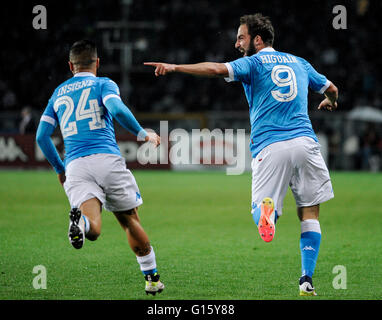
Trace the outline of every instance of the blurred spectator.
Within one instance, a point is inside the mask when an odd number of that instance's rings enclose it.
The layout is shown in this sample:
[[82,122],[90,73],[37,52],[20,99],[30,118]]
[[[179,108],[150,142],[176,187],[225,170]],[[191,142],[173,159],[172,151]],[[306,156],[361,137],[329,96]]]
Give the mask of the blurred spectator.
[[22,109],[21,114],[21,120],[19,126],[19,134],[35,134],[37,128],[34,120],[32,111],[31,107],[27,106],[26,106]]
[[361,138],[361,169],[365,170],[376,171],[380,170],[380,165],[382,153],[382,141],[381,137],[377,134],[376,128],[374,124],[369,124],[364,134]]
[[[122,75],[128,73],[131,87],[128,98],[134,108],[142,112],[150,112],[153,105],[166,94],[183,96],[180,103],[174,103],[173,111],[185,110],[191,112],[204,111],[207,106],[211,110],[234,111],[241,105],[246,106],[241,86],[228,89],[225,81],[209,83],[205,80],[196,79],[159,82],[152,79],[152,71],[141,66],[144,60],[161,60],[178,63],[214,60],[224,62],[232,60],[242,56],[234,47],[239,17],[246,13],[261,12],[271,17],[276,31],[274,47],[278,50],[290,52],[307,59],[319,70],[340,87],[340,110],[351,110],[358,101],[381,109],[382,93],[380,89],[382,61],[376,53],[381,49],[379,15],[382,10],[382,1],[360,0],[346,3],[348,30],[334,30],[332,26],[333,8],[338,2],[333,0],[308,2],[269,0],[256,2],[232,0],[221,1],[216,4],[206,0],[170,0],[153,2],[149,0],[129,1],[118,0],[102,1],[80,1],[68,0],[66,6],[60,8],[47,1],[48,21],[48,30],[34,30],[31,26],[31,7],[21,0],[14,0],[0,14],[0,21],[6,26],[13,25],[2,42],[7,48],[0,53],[0,82],[7,82],[7,92],[1,91],[0,108],[19,108],[26,104],[37,106],[42,111],[57,84],[71,76],[66,64],[68,49],[73,42],[81,38],[92,38],[98,43],[101,60],[100,76],[108,76],[123,86]],[[97,24],[102,21],[117,22],[130,22],[128,30],[118,29],[100,30]],[[121,67],[121,57],[126,60],[127,53],[132,64],[126,71]],[[132,46],[128,53],[115,49],[126,41]],[[321,97],[317,95],[310,95],[310,105],[316,105]],[[20,50],[18,43],[22,43],[28,50]],[[373,43],[373,46],[360,46],[359,43]],[[203,97],[203,103],[197,103],[197,97]],[[220,93],[211,96],[211,92]],[[16,18],[19,24],[14,24]]]
[[2,97],[2,105],[4,109],[13,109],[17,107],[17,99],[16,95],[13,91],[8,88],[7,88],[4,93]]
[[[213,1],[209,0],[128,0],[89,1],[79,0],[67,0],[64,6],[57,6],[53,0],[42,1],[48,12],[48,28],[44,30],[34,30],[31,23],[33,5],[23,0],[12,0],[0,11],[1,41],[3,48],[0,53],[0,133],[34,133],[35,125],[33,114],[23,111],[23,119],[19,120],[22,106],[33,106],[36,118],[40,116],[56,86],[72,76],[67,66],[68,50],[73,42],[85,38],[93,39],[97,43],[101,60],[99,75],[110,77],[120,86],[124,101],[135,112],[143,113],[206,112],[248,112],[248,106],[241,84],[176,75],[163,79],[156,78],[150,69],[143,67],[143,61],[161,60],[176,63],[194,63],[202,61],[224,62],[234,60],[242,55],[234,47],[240,15],[258,12],[270,16],[275,28],[275,50],[290,52],[306,59],[318,70],[337,85],[340,93],[338,115],[360,105],[369,105],[382,110],[382,60],[378,54],[382,49],[382,42],[380,38],[382,1],[361,0],[344,2],[347,12],[347,30],[335,30],[332,25],[334,15],[331,9],[339,3],[335,0],[320,1],[240,0]],[[328,137],[328,167],[335,169],[353,168],[370,170],[382,167],[382,130],[380,126],[361,137],[355,130],[344,133],[342,123],[320,111],[320,117],[329,117],[317,127]],[[309,92],[309,114],[314,115],[322,96]],[[355,165],[344,165],[343,150]],[[349,132],[359,138],[358,146],[354,137],[349,138]],[[100,22],[106,22],[110,27],[100,28]]]

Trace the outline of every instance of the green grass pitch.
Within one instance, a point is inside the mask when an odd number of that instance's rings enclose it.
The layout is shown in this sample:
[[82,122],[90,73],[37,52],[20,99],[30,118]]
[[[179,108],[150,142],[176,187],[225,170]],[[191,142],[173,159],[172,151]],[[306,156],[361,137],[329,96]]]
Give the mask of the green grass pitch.
[[[322,232],[321,248],[314,277],[314,283],[318,297],[298,297],[298,279],[300,275],[300,256],[299,245],[300,227],[292,194],[288,191],[284,204],[284,213],[278,222],[276,235],[272,243],[265,243],[260,238],[250,213],[251,173],[229,177],[223,172],[210,171],[200,172],[134,171],[144,202],[139,211],[142,224],[149,236],[156,253],[158,269],[167,288],[163,293],[154,297],[144,294],[144,281],[135,257],[128,245],[125,235],[112,213],[104,211],[101,237],[95,242],[86,241],[82,250],[73,250],[67,238],[69,203],[53,171],[0,171],[0,299],[100,299],[195,300],[322,299],[382,299],[382,174],[331,172],[335,199],[321,205],[320,219]],[[31,272],[37,264],[45,266],[47,273],[47,289],[33,289],[33,278],[38,275]],[[334,289],[333,284],[339,274],[333,272],[334,266],[344,266],[346,271],[346,289]]]

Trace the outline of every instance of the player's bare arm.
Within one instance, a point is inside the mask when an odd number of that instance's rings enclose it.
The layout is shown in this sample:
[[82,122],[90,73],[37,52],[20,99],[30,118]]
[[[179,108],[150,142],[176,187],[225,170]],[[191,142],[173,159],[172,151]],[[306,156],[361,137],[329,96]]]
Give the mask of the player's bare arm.
[[318,108],[319,110],[324,109],[326,109],[330,111],[337,109],[338,89],[333,83],[331,83],[324,93],[325,97],[325,98],[320,104]]
[[193,64],[183,64],[181,65],[164,63],[160,62],[145,62],[144,65],[151,66],[155,67],[155,72],[154,70],[156,76],[165,75],[169,73],[175,72],[188,74],[196,76],[213,77],[228,77],[228,70],[224,63],[206,62],[199,63]]

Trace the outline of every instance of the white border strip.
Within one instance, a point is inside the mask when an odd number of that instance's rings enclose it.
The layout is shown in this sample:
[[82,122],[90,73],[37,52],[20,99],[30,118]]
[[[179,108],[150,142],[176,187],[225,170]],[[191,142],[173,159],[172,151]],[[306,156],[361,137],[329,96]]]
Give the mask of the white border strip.
[[318,220],[314,219],[308,219],[301,222],[301,234],[307,232],[315,232],[321,234],[320,224]]
[[119,98],[117,99],[121,100],[120,96],[116,94],[108,94],[110,95],[106,95],[103,99],[103,103],[105,106],[106,101],[111,98]]
[[326,84],[318,91],[320,94],[323,94],[330,85],[331,83],[331,81],[327,80]]
[[42,115],[40,121],[44,121],[49,123],[50,124],[54,126],[56,125],[56,123],[55,119],[51,117],[46,115]]
[[229,82],[234,81],[234,72],[232,67],[229,62],[225,63],[224,63],[228,70],[228,72],[229,76],[224,78],[225,81]]

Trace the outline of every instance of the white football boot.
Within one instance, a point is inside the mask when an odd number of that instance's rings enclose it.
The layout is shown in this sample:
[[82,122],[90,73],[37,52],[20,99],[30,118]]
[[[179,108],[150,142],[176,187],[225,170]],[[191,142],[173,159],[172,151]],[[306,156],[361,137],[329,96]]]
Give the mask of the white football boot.
[[153,274],[145,275],[146,284],[145,289],[147,295],[150,294],[155,295],[157,292],[160,293],[164,290],[165,286],[164,285],[159,279],[160,275],[157,273]]
[[307,276],[304,276],[300,278],[299,283],[300,296],[315,296],[317,295],[315,291],[315,289],[312,284],[312,280],[311,278]]
[[69,214],[69,220],[70,218],[69,225],[68,236],[71,244],[74,248],[78,249],[82,248],[83,245],[85,241],[85,233],[80,223],[81,215],[81,211],[77,208],[72,208]]

